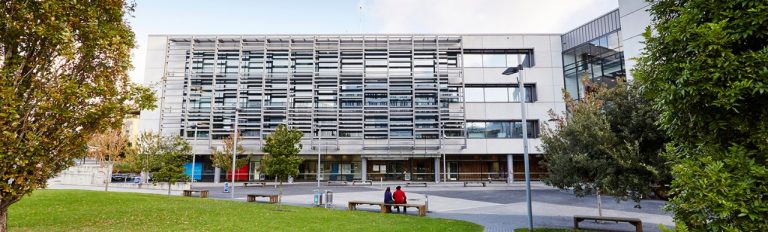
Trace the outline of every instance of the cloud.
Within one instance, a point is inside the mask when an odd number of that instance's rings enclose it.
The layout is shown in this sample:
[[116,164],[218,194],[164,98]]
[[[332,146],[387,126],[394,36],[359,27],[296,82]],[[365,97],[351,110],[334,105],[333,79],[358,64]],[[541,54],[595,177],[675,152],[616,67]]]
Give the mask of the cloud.
[[562,33],[581,25],[593,19],[618,7],[617,0],[543,0],[531,1],[509,0],[476,0],[472,1],[450,0],[360,0],[369,8],[364,11],[370,18],[368,23],[370,27],[377,28],[378,32],[389,33]]

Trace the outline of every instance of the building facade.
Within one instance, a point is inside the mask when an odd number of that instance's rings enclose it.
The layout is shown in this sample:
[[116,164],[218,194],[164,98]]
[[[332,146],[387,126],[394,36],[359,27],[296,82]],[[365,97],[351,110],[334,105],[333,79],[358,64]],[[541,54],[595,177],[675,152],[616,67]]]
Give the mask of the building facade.
[[[323,180],[350,180],[355,179],[433,181],[470,180],[502,180],[523,178],[522,126],[528,126],[532,175],[535,179],[544,172],[537,163],[543,158],[538,149],[540,128],[549,118],[548,111],[561,112],[565,110],[561,91],[564,87],[561,34],[414,35],[365,34],[361,35],[153,35],[149,37],[145,82],[155,88],[159,101],[157,110],[141,112],[141,130],[182,136],[192,143],[196,158],[195,178],[201,181],[213,181],[233,178],[211,166],[210,153],[223,147],[222,140],[238,131],[247,152],[255,157],[246,167],[237,171],[236,180],[264,179],[258,168],[264,138],[281,123],[304,132],[302,156],[304,160],[296,180],[314,181],[318,172]],[[508,77],[501,74],[506,67],[517,65],[527,61],[523,79],[526,95],[520,100],[516,74]],[[521,104],[524,100],[527,107],[527,122],[521,122]],[[321,165],[318,171],[318,153]]]

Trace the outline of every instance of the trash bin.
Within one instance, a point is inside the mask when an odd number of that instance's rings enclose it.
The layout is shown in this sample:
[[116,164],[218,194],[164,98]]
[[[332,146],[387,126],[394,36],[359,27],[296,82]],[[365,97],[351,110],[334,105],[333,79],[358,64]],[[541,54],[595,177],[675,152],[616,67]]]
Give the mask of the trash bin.
[[325,208],[329,208],[332,207],[333,201],[333,192],[330,190],[325,190]]
[[319,189],[315,189],[313,192],[313,203],[316,207],[320,207],[322,204],[322,198],[323,200],[322,194]]
[[230,189],[229,191],[229,184],[227,181],[224,185],[224,193],[229,193]]

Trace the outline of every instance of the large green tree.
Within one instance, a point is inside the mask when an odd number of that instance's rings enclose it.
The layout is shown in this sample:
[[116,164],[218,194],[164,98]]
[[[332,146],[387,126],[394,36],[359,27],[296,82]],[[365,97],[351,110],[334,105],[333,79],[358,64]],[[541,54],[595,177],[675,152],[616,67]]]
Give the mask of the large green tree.
[[150,90],[136,86],[127,78],[130,67],[130,49],[134,47],[134,35],[125,19],[127,13],[133,10],[133,5],[120,1],[77,1],[49,0],[43,1],[18,0],[0,2],[0,231],[5,231],[8,207],[36,189],[45,187],[46,181],[74,163],[73,158],[84,157],[87,151],[86,143],[91,134],[113,128],[119,128],[125,116],[131,110],[153,107],[154,100]]
[[284,124],[280,124],[273,133],[269,134],[262,149],[265,155],[261,163],[261,168],[267,175],[274,176],[279,179],[279,190],[278,203],[282,201],[283,185],[283,181],[289,177],[298,175],[299,171],[299,166],[303,160],[298,155],[303,146],[300,143],[303,133],[294,128],[290,129]]
[[[592,84],[584,98],[578,101],[572,100],[565,92],[565,99],[569,111],[559,115],[552,113],[554,128],[547,127],[543,128],[541,148],[545,154],[543,164],[549,173],[544,179],[545,183],[563,189],[573,189],[578,196],[594,193],[614,196],[621,200],[631,199],[638,202],[655,191],[658,196],[664,196],[663,191],[658,191],[670,182],[666,161],[661,155],[667,138],[654,124],[657,114],[646,100],[641,97],[636,86],[621,82],[616,87],[609,89]],[[591,83],[585,82],[588,87]]]
[[768,2],[751,0],[712,1],[708,0],[657,0],[651,5],[652,25],[645,33],[646,47],[633,74],[646,90],[648,97],[660,113],[659,124],[672,140],[665,151],[673,162],[672,174],[675,178],[672,183],[671,200],[667,208],[672,211],[679,228],[718,231],[768,231]]

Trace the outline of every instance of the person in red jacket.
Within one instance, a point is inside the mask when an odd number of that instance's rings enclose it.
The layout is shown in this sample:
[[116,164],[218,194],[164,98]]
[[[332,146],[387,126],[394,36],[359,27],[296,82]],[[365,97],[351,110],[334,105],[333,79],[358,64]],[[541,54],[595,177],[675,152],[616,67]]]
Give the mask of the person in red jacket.
[[[401,186],[398,186],[397,185],[396,190],[393,194],[394,203],[397,204],[407,204],[405,192],[401,190]],[[400,207],[398,206],[396,206],[397,211],[400,212]],[[406,213],[406,207],[403,207],[403,213]]]

